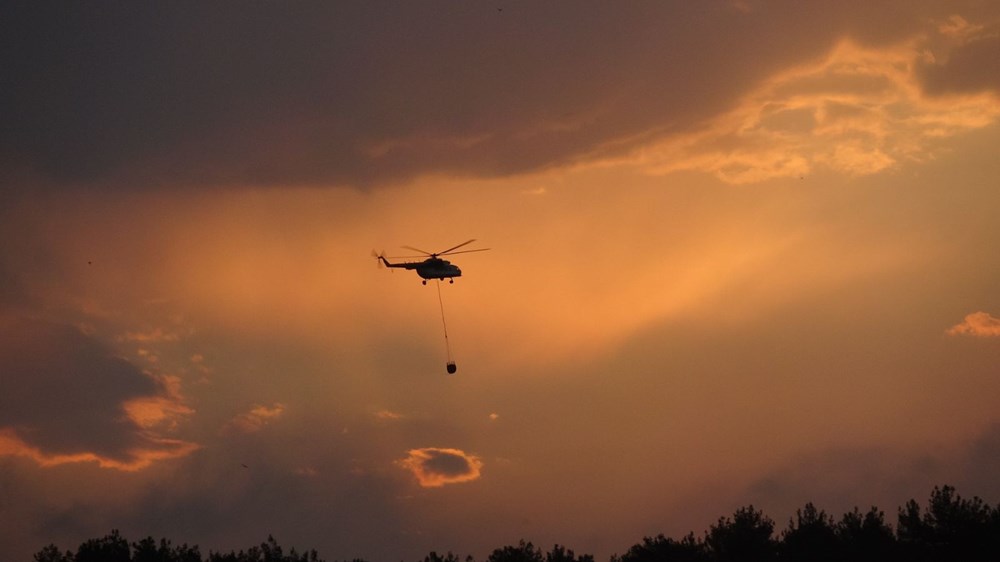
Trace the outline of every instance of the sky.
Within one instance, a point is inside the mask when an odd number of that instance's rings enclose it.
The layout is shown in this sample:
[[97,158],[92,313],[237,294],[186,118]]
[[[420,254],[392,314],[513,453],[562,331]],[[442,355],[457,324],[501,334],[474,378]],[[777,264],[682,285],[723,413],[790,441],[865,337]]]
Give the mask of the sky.
[[[485,558],[493,549],[525,539],[545,548],[557,543],[604,560],[657,533],[680,537],[751,503],[783,526],[808,501],[834,515],[876,504],[894,524],[896,508],[947,483],[964,495],[1000,502],[1000,255],[1000,157],[1000,4],[976,0],[794,1],[714,0],[703,2],[465,2],[61,4],[16,3],[0,19],[0,419],[0,559],[25,560],[50,542],[65,550],[115,529],[133,541],[150,535],[215,551],[247,548],[273,535],[284,547],[316,548],[325,559],[418,560],[433,550]],[[470,239],[488,251],[453,256],[464,274],[453,283],[426,284],[411,271],[378,269],[370,251],[444,250]]]

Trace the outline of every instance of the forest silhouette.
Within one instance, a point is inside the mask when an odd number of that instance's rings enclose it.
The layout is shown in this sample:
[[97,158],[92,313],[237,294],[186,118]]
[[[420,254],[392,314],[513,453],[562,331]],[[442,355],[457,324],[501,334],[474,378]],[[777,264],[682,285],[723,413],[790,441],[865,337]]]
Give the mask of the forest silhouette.
[[[856,507],[838,520],[809,503],[797,511],[783,531],[776,533],[775,522],[752,505],[740,508],[731,517],[722,517],[698,538],[693,532],[679,539],[664,536],[646,537],[620,555],[611,556],[609,562],[775,562],[795,561],[822,562],[972,562],[1000,560],[1000,504],[992,507],[979,498],[963,499],[952,486],[934,487],[924,510],[914,499],[899,507],[895,527],[886,521],[885,513],[874,506],[864,513]],[[52,543],[34,555],[34,562],[324,562],[315,549],[299,553],[293,548],[286,552],[271,535],[261,545],[226,553],[210,551],[204,558],[198,546],[175,545],[166,539],[156,540],[150,537],[131,543],[113,529],[106,537],[84,541],[75,552],[61,550]],[[484,562],[595,562],[590,554],[579,555],[557,544],[547,553],[522,539],[518,544],[495,548]],[[461,558],[450,552],[444,555],[433,552],[414,562],[476,562],[472,556]],[[368,562],[360,558],[350,562]]]

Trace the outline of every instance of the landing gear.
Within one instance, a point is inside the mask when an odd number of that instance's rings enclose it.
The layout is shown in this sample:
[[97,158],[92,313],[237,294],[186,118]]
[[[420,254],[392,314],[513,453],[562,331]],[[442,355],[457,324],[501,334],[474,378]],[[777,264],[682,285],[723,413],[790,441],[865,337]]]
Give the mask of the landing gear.
[[422,284],[425,285],[427,284],[427,280],[422,280]]
[[453,278],[449,278],[449,283],[452,284],[454,283],[454,279]]

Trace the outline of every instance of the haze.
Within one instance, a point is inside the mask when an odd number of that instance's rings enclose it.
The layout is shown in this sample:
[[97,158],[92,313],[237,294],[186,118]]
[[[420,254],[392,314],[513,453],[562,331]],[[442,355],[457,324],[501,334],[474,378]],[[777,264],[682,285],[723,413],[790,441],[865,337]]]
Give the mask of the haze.
[[[325,559],[414,560],[433,550],[481,557],[520,538],[606,558],[650,535],[700,533],[719,517],[751,502],[781,523],[808,501],[834,514],[875,504],[888,512],[942,483],[994,501],[1000,496],[1000,291],[1000,189],[1000,4],[974,1],[803,2],[738,0],[620,4],[580,2],[312,3],[25,4],[7,7],[0,23],[0,523],[0,559],[25,560],[49,542],[66,549],[116,528],[129,537],[164,537],[214,550],[241,548],[273,535],[284,545],[317,549]],[[453,257],[465,275],[441,287],[456,375],[448,375],[436,290],[411,272],[379,270],[369,252],[448,248],[471,238],[491,251]]]

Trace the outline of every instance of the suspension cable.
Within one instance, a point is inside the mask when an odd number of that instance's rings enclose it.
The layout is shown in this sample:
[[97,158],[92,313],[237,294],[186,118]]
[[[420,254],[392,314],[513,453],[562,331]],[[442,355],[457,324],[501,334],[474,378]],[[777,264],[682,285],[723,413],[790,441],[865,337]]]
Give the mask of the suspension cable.
[[439,303],[441,312],[442,323],[444,332],[444,336],[446,347],[446,351],[448,363],[451,364],[453,363],[451,354],[450,349],[443,305],[443,300],[441,296],[440,284],[440,278],[437,281],[437,291],[439,299]]

